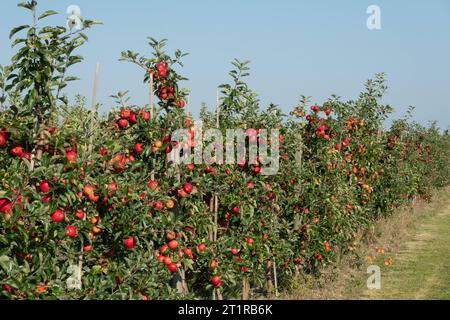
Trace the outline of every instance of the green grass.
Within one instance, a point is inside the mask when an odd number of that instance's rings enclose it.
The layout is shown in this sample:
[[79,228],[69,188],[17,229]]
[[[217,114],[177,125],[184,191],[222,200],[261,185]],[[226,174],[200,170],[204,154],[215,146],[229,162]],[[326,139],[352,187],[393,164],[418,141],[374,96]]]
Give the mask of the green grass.
[[393,266],[382,268],[382,288],[379,290],[365,290],[361,298],[372,299],[450,299],[450,203],[445,206],[417,225],[407,242],[403,246],[401,250],[395,256]]
[[[401,299],[450,300],[450,188],[446,188],[435,193],[432,203],[418,202],[412,206],[399,209],[393,216],[379,221],[371,230],[363,231],[357,243],[356,248],[352,255],[346,256],[336,265],[323,271],[321,278],[306,277],[297,285],[297,289],[293,292],[282,295],[281,299],[375,299],[384,300]],[[381,269],[381,290],[368,290],[366,283],[369,276],[366,272],[368,265],[378,265]],[[384,265],[387,259],[392,259],[392,265]],[[376,248],[382,248],[385,252],[379,252]]]

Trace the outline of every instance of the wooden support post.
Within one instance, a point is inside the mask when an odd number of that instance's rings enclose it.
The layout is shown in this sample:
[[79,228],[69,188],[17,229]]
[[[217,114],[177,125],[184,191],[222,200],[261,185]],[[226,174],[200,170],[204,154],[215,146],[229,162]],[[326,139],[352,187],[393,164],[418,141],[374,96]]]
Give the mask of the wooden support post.
[[302,171],[302,167],[303,163],[302,159],[303,157],[303,139],[300,133],[297,136],[298,143],[298,147],[295,156],[296,161],[297,165],[299,168],[300,172]]
[[150,72],[150,87],[149,100],[150,106],[149,104],[150,110],[150,114],[152,120],[155,114],[154,105],[154,77],[153,72]]
[[249,300],[250,292],[250,286],[249,281],[247,277],[244,277],[243,280],[242,296],[242,300]]
[[190,114],[189,112],[190,110],[189,111],[190,107],[190,96],[187,96],[186,101],[186,114],[189,118]]
[[88,153],[91,154],[92,152],[94,135],[95,125],[94,127],[95,116],[94,118],[97,102],[97,92],[99,73],[100,65],[98,62],[96,65],[94,80],[93,87],[93,92],[91,109],[90,120],[90,129],[89,131],[90,135],[89,140]]
[[[214,205],[215,201],[214,195],[211,195],[209,206],[210,212],[213,215],[215,211]],[[209,239],[211,242],[214,241],[214,228],[212,225],[209,229]]]
[[[149,95],[149,100],[150,116],[151,120],[153,120],[154,114],[154,77],[153,72],[150,72]],[[152,165],[151,180],[155,180],[155,161],[153,156],[151,161],[152,163]]]
[[220,127],[220,103],[219,94],[219,90],[217,90],[216,97],[216,128],[219,129]]
[[[218,221],[218,206],[219,202],[218,195],[215,191],[214,196],[214,241],[217,241]],[[220,105],[219,94],[219,90],[217,90],[216,97],[216,128],[220,130]]]
[[278,285],[277,272],[276,261],[274,257],[273,262],[274,277],[275,287],[275,294],[277,298],[279,294],[278,291]]

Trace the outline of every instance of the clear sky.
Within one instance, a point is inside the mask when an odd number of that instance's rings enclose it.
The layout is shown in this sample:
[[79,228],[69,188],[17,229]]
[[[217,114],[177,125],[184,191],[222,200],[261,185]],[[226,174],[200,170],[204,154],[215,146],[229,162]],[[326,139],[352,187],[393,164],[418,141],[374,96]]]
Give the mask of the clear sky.
[[[130,0],[126,1],[86,0],[38,0],[39,10],[53,9],[61,13],[48,20],[53,23],[65,24],[66,8],[72,4],[80,6],[83,17],[102,20],[104,24],[89,31],[90,41],[80,52],[86,59],[72,71],[83,79],[71,85],[70,92],[84,95],[91,99],[92,80],[96,62],[100,62],[101,67],[98,99],[106,110],[114,105],[109,95],[121,90],[130,89],[133,104],[145,104],[149,93],[142,83],[142,71],[130,64],[118,61],[121,51],[129,49],[149,55],[146,36],[169,39],[169,49],[180,49],[191,54],[185,58],[184,75],[190,79],[183,86],[191,89],[191,110],[197,115],[201,102],[206,102],[211,109],[214,105],[217,85],[229,80],[230,61],[236,58],[252,61],[250,85],[260,96],[263,107],[272,102],[279,105],[287,112],[297,103],[300,94],[313,96],[313,101],[319,103],[335,92],[346,100],[356,97],[363,87],[363,82],[377,72],[386,72],[390,88],[385,101],[396,108],[396,116],[402,116],[409,105],[416,106],[415,120],[425,124],[430,120],[438,120],[441,127],[450,127],[450,0],[421,1],[417,0],[323,0],[311,1],[289,0],[190,0]],[[16,7],[16,0],[1,0],[0,5],[0,63],[6,64],[12,52],[9,46],[8,33],[12,27],[29,21],[26,10]],[[368,30],[366,8],[373,3],[381,8],[381,30]]]

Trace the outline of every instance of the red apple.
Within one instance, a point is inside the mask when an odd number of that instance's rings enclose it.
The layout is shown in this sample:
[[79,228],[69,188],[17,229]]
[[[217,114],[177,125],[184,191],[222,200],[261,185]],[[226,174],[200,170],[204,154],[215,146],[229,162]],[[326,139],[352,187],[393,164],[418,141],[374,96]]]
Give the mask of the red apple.
[[78,232],[78,230],[73,226],[68,226],[67,229],[66,233],[67,235],[68,236],[73,238],[77,236]]
[[24,156],[24,152],[22,147],[21,146],[17,146],[11,149],[11,154],[14,156],[18,157],[22,157]]
[[141,153],[143,150],[143,144],[139,143],[137,143],[136,145],[135,143],[134,149],[136,153]]
[[189,183],[185,183],[183,186],[184,191],[189,194],[192,193],[193,189],[194,189],[193,185]]
[[53,222],[57,222],[58,223],[63,221],[65,216],[64,215],[63,211],[59,210],[56,210],[51,216],[51,218]]
[[215,288],[219,288],[222,284],[222,282],[219,276],[214,276],[211,280],[211,282]]
[[84,220],[85,216],[85,214],[82,210],[78,210],[76,214],[76,217],[81,220]]
[[177,265],[174,263],[172,263],[168,265],[168,268],[171,273],[175,273],[177,270]]
[[172,250],[176,250],[178,247],[178,242],[177,240],[173,240],[168,243],[168,247]]
[[48,193],[50,190],[50,185],[48,181],[44,181],[40,183],[40,191],[43,193]]
[[128,126],[129,124],[128,120],[124,119],[120,119],[118,122],[118,125],[122,128],[124,128]]
[[138,122],[138,120],[136,115],[133,111],[133,114],[132,112],[129,118],[130,123],[133,123],[134,124]]
[[135,241],[134,237],[130,237],[124,240],[124,244],[127,249],[134,249],[135,245]]
[[74,164],[74,162],[75,164],[78,157],[77,153],[75,151],[71,150],[72,151],[67,152],[66,157],[70,163]]

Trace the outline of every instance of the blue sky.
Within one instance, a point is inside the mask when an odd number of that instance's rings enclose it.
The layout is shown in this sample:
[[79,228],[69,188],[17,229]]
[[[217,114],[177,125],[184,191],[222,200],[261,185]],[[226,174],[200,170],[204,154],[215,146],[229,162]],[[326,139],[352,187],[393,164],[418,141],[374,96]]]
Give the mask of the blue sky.
[[[363,87],[363,82],[377,72],[386,72],[390,89],[384,101],[395,107],[397,116],[402,116],[409,105],[416,106],[415,120],[425,124],[430,120],[438,120],[441,127],[450,127],[450,0],[419,1],[408,0],[340,0],[296,1],[280,0],[229,0],[225,1],[197,0],[188,1],[136,0],[123,1],[89,0],[38,0],[40,10],[54,9],[62,14],[48,20],[53,23],[65,24],[66,8],[72,4],[79,5],[84,17],[98,19],[105,23],[88,32],[90,40],[80,51],[86,60],[71,71],[83,79],[69,87],[70,94],[79,93],[91,99],[92,80],[96,62],[101,64],[98,98],[104,111],[115,105],[109,95],[121,90],[130,89],[133,104],[147,104],[147,89],[142,82],[142,73],[137,67],[118,60],[121,51],[129,49],[149,55],[146,36],[169,39],[169,49],[180,49],[191,54],[185,60],[184,75],[190,79],[183,85],[191,90],[191,109],[196,115],[203,101],[213,108],[217,85],[228,81],[229,62],[236,58],[253,61],[249,84],[260,96],[263,107],[272,102],[279,105],[287,112],[296,104],[301,94],[313,96],[313,102],[321,103],[333,92],[346,100],[356,97]],[[16,7],[16,0],[1,0],[0,5],[1,18],[0,23],[0,63],[6,64],[13,51],[9,49],[8,33],[12,27],[29,21],[26,10]],[[371,31],[366,28],[367,7],[374,4],[381,8],[382,30]]]

